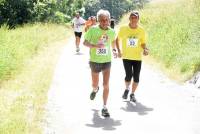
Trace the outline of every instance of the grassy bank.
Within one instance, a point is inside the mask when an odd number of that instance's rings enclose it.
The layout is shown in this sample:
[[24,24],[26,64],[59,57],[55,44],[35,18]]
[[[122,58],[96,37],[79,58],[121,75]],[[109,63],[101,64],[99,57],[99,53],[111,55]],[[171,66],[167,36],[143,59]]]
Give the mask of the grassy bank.
[[[10,31],[6,31],[7,36],[3,36],[5,41],[5,37],[9,37],[10,40],[15,40],[16,44],[18,44],[21,49],[11,43],[11,47],[6,43],[7,47],[4,53],[10,56],[10,53],[15,54],[16,59],[13,60],[18,67],[13,69],[17,71],[9,73],[5,73],[3,78],[5,78],[8,80],[2,80],[0,88],[0,134],[40,134],[42,131],[42,126],[44,110],[44,107],[46,103],[48,90],[52,79],[54,69],[59,56],[59,54],[63,47],[66,43],[66,40],[70,33],[71,32],[67,33],[68,29],[64,26],[55,25],[49,24],[38,24],[32,25]],[[5,61],[8,62],[12,63],[12,61]],[[16,52],[12,53],[15,49]],[[32,47],[29,43],[32,43]],[[20,38],[14,37],[16,36]],[[5,42],[4,45],[5,48]],[[8,49],[11,48],[11,50]]]
[[167,3],[167,2],[163,3],[159,3],[147,6],[142,12],[143,16],[141,22],[147,30],[148,34],[149,46],[151,51],[151,55],[156,61],[161,62],[168,71],[170,76],[178,80],[182,81],[186,80],[192,76],[196,71],[200,70],[200,37],[200,14],[199,16],[200,6],[198,0],[178,0]]
[[[164,1],[159,2],[154,2],[147,5],[144,9],[140,11],[141,13],[141,23],[146,30],[148,35],[148,46],[150,49],[150,58],[146,60],[153,59],[153,63],[161,66],[168,73],[170,77],[180,81],[184,81],[191,77],[196,71],[200,70],[200,27],[200,4],[199,0],[184,0]],[[128,17],[128,16],[125,16],[122,20],[123,24]]]
[[5,27],[0,28],[0,77],[0,81],[5,79],[9,79],[15,75],[26,62],[27,59],[29,59],[38,52],[41,48],[46,46],[46,44],[50,43],[56,40],[63,39],[66,35],[66,29],[64,26],[60,26],[51,24],[36,24],[32,25],[26,25],[22,27],[14,29],[15,30],[9,30]]

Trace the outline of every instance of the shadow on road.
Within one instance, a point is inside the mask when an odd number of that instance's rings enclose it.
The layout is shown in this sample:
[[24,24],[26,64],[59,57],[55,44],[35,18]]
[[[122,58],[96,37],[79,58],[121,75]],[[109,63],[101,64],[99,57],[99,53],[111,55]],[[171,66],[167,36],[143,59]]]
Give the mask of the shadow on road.
[[78,52],[78,53],[73,54],[75,55],[84,55],[84,53]]
[[86,126],[91,127],[98,128],[102,128],[104,130],[115,130],[116,128],[114,127],[119,126],[121,125],[121,121],[119,120],[115,120],[111,118],[101,118],[101,116],[99,114],[99,110],[94,109],[91,111],[94,111],[93,118],[92,120],[93,124],[86,124]]
[[134,104],[129,101],[124,101],[128,103],[125,104],[127,104],[125,107],[121,107],[121,109],[127,112],[136,112],[140,115],[144,115],[148,114],[149,111],[153,111],[153,108],[150,108],[138,102],[137,102]]

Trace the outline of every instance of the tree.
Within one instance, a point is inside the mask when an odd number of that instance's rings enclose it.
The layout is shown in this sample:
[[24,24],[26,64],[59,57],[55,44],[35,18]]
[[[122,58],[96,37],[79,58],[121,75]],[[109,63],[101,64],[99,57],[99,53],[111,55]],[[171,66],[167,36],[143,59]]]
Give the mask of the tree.
[[35,0],[2,0],[0,4],[0,15],[2,16],[2,20],[1,25],[2,23],[6,23],[11,27],[9,28],[13,28],[16,24],[21,24],[26,23],[32,20],[33,18],[32,14],[33,12]]
[[140,7],[136,4],[146,1],[144,0],[86,0],[84,4],[85,10],[85,16],[88,17],[92,15],[96,15],[96,12],[100,9],[104,9],[108,10],[111,14],[111,16],[113,16],[116,20],[120,20],[119,19],[124,13],[129,12],[129,11],[137,8],[138,7]]
[[41,22],[52,22],[61,23],[69,21],[73,15],[75,11],[79,11],[84,13],[83,2],[83,0],[0,0],[0,25],[5,24],[9,25],[10,28],[13,28],[17,25],[23,24],[25,23],[38,21]]
[[10,28],[14,28],[16,25],[31,22],[49,22],[64,23],[70,21],[72,17],[73,17],[75,12],[80,12],[86,19],[90,16],[95,16],[98,10],[101,9],[106,9],[110,11],[111,15],[112,16],[117,20],[125,13],[137,7],[142,8],[144,4],[147,0],[84,0],[32,0],[0,0],[0,25],[4,24],[4,23],[10,26]]

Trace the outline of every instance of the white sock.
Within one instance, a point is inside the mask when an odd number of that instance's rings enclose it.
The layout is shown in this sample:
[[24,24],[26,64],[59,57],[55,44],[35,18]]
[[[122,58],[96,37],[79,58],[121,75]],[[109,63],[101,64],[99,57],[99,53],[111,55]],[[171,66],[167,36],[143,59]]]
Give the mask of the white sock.
[[98,87],[96,88],[94,88],[93,91],[96,92],[98,91]]
[[130,90],[130,87],[126,87],[126,90]]
[[103,109],[107,109],[106,105],[103,105]]

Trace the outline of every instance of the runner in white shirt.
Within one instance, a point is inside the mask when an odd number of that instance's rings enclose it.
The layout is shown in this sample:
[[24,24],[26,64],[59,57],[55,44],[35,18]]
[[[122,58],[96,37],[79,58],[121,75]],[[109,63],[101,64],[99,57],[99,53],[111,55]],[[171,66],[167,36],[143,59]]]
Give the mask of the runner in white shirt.
[[76,52],[79,52],[80,50],[80,46],[79,48],[80,42],[80,41],[82,33],[83,25],[85,25],[85,21],[81,16],[80,18],[80,14],[77,12],[74,19],[72,21],[72,26],[74,30],[76,45]]

